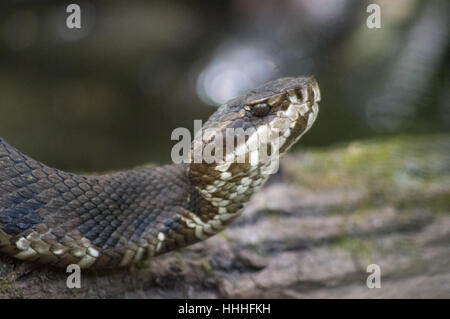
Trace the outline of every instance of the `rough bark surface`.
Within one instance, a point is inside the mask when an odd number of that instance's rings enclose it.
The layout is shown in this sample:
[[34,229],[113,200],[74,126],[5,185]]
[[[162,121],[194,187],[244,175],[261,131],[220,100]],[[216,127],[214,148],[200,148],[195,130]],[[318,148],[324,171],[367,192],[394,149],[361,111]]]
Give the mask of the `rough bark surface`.
[[[66,287],[67,274],[64,269],[55,269],[20,262],[0,255],[0,297],[7,298],[231,298],[257,297],[280,298],[399,298],[450,297],[450,135],[422,137],[399,137],[381,140],[358,142],[327,149],[309,150],[290,155],[282,163],[282,179],[271,182],[252,199],[242,216],[229,228],[215,237],[186,249],[161,256],[148,263],[133,268],[110,271],[82,271],[80,289]],[[369,289],[366,284],[367,276],[366,268],[371,263],[381,267],[381,288]]]

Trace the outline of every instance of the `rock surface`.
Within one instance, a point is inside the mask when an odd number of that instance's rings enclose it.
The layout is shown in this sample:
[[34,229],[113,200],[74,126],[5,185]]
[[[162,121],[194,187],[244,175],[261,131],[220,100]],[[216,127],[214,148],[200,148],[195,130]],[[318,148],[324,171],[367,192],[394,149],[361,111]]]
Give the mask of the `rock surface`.
[[[282,181],[273,181],[253,197],[240,218],[229,228],[213,238],[180,251],[163,255],[144,265],[127,269],[108,271],[82,271],[80,289],[66,287],[67,273],[63,270],[24,263],[0,255],[0,297],[9,298],[244,298],[250,297],[281,298],[450,298],[450,135],[422,137],[397,137],[380,140],[357,142],[332,148],[311,150],[290,154],[282,163]],[[369,289],[365,283],[370,274],[365,270],[369,264],[378,264],[381,270],[381,288]]]

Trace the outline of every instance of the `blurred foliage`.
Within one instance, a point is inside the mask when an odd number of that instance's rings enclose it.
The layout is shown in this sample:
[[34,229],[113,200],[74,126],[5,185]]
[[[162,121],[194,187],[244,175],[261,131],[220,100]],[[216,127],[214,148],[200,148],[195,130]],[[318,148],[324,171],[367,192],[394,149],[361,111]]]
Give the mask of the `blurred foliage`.
[[448,1],[381,0],[373,1],[381,6],[381,29],[369,29],[366,25],[368,1],[334,0],[302,0],[160,1],[75,1],[82,9],[82,29],[66,29],[66,3],[58,1],[5,1],[0,6],[0,135],[22,151],[48,164],[59,168],[80,171],[118,169],[151,161],[168,163],[173,142],[170,138],[171,131],[178,126],[193,129],[193,119],[206,119],[215,109],[212,105],[271,78],[315,74],[322,89],[321,113],[313,129],[303,139],[302,145],[324,145],[386,134],[418,134],[448,131],[450,120],[448,54],[450,12]]

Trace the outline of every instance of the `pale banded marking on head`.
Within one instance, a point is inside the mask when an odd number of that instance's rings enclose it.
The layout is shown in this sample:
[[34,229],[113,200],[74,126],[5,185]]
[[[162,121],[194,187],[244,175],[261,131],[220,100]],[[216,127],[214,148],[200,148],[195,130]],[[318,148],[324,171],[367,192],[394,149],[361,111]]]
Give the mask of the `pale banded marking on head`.
[[[248,140],[238,146],[230,152],[225,155],[224,161],[218,164],[214,169],[222,172],[226,172],[229,168],[230,165],[234,162],[239,162],[239,157],[251,152],[260,149],[260,142],[270,141],[270,133],[268,125],[260,125],[257,130],[249,129],[243,132],[244,134],[248,134]],[[242,157],[242,161],[246,158]],[[251,134],[248,133],[251,132]]]
[[289,90],[287,91],[289,99],[293,104],[294,104],[299,102],[298,97],[295,91],[296,90]]
[[[318,106],[316,102],[312,106],[312,112],[308,114],[307,126],[303,132],[295,139],[294,144],[308,131],[313,124],[317,117],[318,113]],[[292,106],[296,108],[301,115],[303,116],[310,110],[309,105],[310,102],[308,102],[309,94],[308,90],[303,90],[306,91],[301,93],[304,94],[305,100],[304,104],[290,104],[289,108]],[[320,100],[320,92],[317,87],[313,86],[314,98],[315,102]],[[286,139],[280,138],[279,142],[281,148],[284,144]],[[295,122],[291,123],[291,127],[295,127]],[[283,134],[283,137],[290,137],[286,134]],[[288,130],[285,131],[288,132]]]
[[312,85],[312,89],[314,93],[314,98],[316,103],[317,102],[321,100],[321,93],[319,88],[317,84],[317,82],[316,82]]
[[304,103],[298,106],[296,106],[296,107],[302,116],[304,116],[309,110],[309,108],[308,103]]
[[284,131],[283,136],[283,137],[288,138],[291,134],[291,130],[288,128]]
[[315,102],[313,106],[314,120],[316,119],[319,112],[318,104],[316,103]]
[[310,123],[309,117],[308,120],[307,126],[305,129],[295,140],[294,143],[296,143],[302,136],[308,132],[315,120],[318,114],[318,108],[317,104],[314,104],[313,107],[313,113],[310,113],[309,116],[313,115],[313,119]]
[[296,111],[296,107],[291,103],[288,108],[285,112],[284,115],[289,118],[292,122],[295,122],[298,118],[299,115],[297,109]]
[[307,126],[309,127],[312,126],[312,125],[314,121],[314,113],[310,113],[308,116]]

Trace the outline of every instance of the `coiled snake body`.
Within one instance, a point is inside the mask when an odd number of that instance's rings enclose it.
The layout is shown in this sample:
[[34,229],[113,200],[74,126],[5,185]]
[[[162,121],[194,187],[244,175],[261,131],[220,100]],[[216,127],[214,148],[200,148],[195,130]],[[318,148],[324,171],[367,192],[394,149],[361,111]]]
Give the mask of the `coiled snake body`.
[[[210,118],[192,143],[190,163],[136,169],[105,175],[78,175],[51,168],[26,156],[0,138],[0,251],[18,259],[60,266],[76,264],[83,268],[106,268],[124,266],[203,240],[220,231],[240,214],[243,206],[268,177],[263,171],[268,163],[253,160],[256,150],[252,149],[255,139],[268,132],[278,137],[269,152],[276,160],[310,128],[318,114],[319,88],[314,78],[284,78],[269,82],[221,106]],[[234,138],[232,151],[224,148],[223,160],[218,161],[192,161],[195,151],[204,151],[207,144],[220,134],[231,128],[252,129],[250,134],[242,140]],[[239,154],[244,160],[239,162],[235,160]]]

